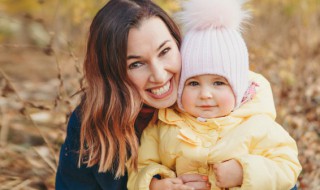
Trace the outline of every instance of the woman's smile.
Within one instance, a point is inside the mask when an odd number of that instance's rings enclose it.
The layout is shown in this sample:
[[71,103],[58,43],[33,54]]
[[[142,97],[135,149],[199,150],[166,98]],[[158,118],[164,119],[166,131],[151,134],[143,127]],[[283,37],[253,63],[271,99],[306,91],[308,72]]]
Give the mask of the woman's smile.
[[171,81],[172,79],[170,80],[165,84],[159,87],[151,88],[153,89],[150,89],[146,90],[151,93],[149,94],[155,98],[162,98],[170,94],[171,94],[171,93],[173,89],[173,85],[171,85]]

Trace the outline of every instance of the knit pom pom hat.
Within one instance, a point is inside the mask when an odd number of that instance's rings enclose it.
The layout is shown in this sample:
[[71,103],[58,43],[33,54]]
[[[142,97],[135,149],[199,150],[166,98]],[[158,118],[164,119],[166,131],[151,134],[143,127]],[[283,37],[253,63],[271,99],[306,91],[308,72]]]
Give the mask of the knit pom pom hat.
[[215,74],[226,78],[231,86],[236,100],[235,108],[239,107],[245,92],[249,85],[248,77],[249,73],[249,68],[248,53],[246,45],[241,35],[241,24],[250,17],[247,11],[242,10],[243,0],[191,0],[182,2],[182,11],[176,14],[186,33],[181,45],[182,67],[180,81],[178,91],[178,107],[183,110],[181,102],[181,98],[186,79],[199,75],[210,74]]

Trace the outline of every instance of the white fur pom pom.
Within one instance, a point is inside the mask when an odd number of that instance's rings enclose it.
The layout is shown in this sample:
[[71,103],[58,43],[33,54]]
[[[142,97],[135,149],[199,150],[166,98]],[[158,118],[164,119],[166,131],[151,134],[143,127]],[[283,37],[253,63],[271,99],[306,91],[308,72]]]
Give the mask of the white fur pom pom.
[[177,18],[185,28],[187,30],[193,29],[197,29],[201,30],[210,27],[222,28],[222,27],[230,29],[241,30],[241,23],[245,21],[250,18],[248,11],[242,10],[242,6],[245,2],[245,0],[187,0],[182,3],[182,11],[179,13],[177,13]]

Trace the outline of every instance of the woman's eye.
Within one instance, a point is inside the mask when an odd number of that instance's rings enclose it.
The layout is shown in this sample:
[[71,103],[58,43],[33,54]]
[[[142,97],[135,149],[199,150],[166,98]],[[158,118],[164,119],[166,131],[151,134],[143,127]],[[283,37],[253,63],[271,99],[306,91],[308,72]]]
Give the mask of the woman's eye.
[[216,86],[224,85],[227,84],[221,81],[216,81],[212,84]]
[[191,81],[186,84],[189,86],[195,86],[199,85],[199,83],[195,81]]
[[128,68],[131,69],[135,69],[140,67],[144,64],[140,62],[133,62],[135,63],[130,64]]
[[161,51],[159,55],[162,56],[168,53],[171,49],[172,48],[167,47],[169,48],[166,48],[162,51]]

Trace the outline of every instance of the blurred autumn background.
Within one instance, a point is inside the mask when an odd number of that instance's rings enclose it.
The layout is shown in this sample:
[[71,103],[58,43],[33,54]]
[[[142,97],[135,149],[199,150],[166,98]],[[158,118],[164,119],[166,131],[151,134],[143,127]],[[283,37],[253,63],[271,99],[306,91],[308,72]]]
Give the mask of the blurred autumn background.
[[[80,96],[75,93],[82,87],[82,65],[88,28],[93,17],[99,8],[103,6],[106,1],[98,0],[0,0],[0,136],[0,189],[16,190],[23,189],[54,189],[55,176],[60,146],[64,140],[67,120],[70,113],[77,104]],[[320,189],[320,34],[320,0],[253,0],[247,5],[253,10],[253,19],[244,36],[248,45],[252,70],[262,73],[271,82],[278,114],[277,121],[296,139],[299,150],[299,158],[303,166],[303,170],[297,183],[299,189],[311,190]],[[179,3],[174,0],[155,0],[158,4],[171,14],[179,9]]]

